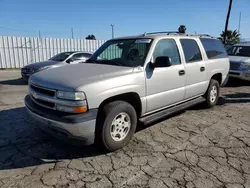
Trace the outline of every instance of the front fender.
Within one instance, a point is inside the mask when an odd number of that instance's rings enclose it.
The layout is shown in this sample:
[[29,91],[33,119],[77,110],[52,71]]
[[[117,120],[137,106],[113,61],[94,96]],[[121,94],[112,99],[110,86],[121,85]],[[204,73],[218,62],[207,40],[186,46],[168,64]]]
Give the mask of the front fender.
[[105,80],[103,80],[86,85],[77,88],[77,91],[81,91],[85,92],[86,95],[89,108],[90,109],[98,108],[103,101],[109,98],[119,95],[133,92],[138,94],[140,98],[144,97],[146,92],[145,87],[145,81],[143,72],[136,74],[132,74]]
[[126,86],[122,86],[108,89],[96,94],[97,95],[88,96],[88,94],[87,93],[87,98],[88,104],[90,109],[98,108],[103,101],[109,98],[123,94],[130,93],[137,93],[141,99],[142,96],[142,92],[143,94],[141,86],[137,85],[124,85]]

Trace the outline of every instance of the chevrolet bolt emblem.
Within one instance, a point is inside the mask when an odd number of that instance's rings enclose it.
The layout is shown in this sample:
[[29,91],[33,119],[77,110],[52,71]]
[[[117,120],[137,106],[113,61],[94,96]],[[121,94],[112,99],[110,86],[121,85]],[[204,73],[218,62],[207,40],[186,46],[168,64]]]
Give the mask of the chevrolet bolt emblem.
[[38,96],[34,91],[33,96],[36,100]]

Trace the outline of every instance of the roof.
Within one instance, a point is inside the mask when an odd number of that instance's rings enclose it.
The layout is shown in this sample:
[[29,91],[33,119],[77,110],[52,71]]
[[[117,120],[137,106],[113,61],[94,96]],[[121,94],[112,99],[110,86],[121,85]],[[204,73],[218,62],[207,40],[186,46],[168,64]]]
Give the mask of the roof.
[[167,36],[171,36],[176,37],[176,36],[183,37],[189,37],[204,38],[202,37],[206,38],[210,38],[217,39],[215,38],[214,38],[206,34],[199,34],[195,35],[191,34],[184,34],[177,32],[154,32],[152,33],[146,33],[139,35],[130,36],[120,37],[112,39],[110,40],[120,40],[124,39],[122,40],[129,39],[139,39],[137,38],[144,39],[152,39],[159,38]]
[[92,52],[82,51],[68,51],[64,52],[61,53],[68,53],[72,54],[77,53],[87,53],[92,54]]
[[234,45],[235,46],[250,46],[250,41],[245,41],[247,42],[241,42]]

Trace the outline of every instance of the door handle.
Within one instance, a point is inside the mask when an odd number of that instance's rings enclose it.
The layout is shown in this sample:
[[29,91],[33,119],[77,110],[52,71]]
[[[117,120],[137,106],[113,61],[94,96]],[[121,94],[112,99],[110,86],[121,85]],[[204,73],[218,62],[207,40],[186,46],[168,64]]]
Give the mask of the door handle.
[[200,71],[202,72],[205,71],[205,67],[200,67]]
[[180,70],[179,73],[180,76],[185,75],[185,71],[184,70]]

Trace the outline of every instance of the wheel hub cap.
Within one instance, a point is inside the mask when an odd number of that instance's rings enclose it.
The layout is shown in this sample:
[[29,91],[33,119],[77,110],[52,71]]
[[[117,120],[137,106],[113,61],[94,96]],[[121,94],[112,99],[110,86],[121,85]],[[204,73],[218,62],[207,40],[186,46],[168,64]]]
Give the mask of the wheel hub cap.
[[113,120],[110,129],[111,136],[113,140],[118,141],[122,141],[127,135],[129,131],[131,126],[131,122],[130,117],[127,113],[123,112],[121,113],[119,113]]
[[217,96],[217,87],[215,86],[213,86],[211,91],[210,92],[210,100],[213,104],[216,100]]

